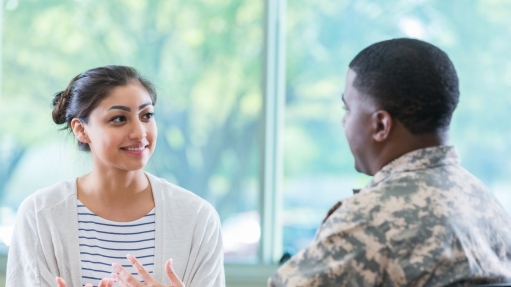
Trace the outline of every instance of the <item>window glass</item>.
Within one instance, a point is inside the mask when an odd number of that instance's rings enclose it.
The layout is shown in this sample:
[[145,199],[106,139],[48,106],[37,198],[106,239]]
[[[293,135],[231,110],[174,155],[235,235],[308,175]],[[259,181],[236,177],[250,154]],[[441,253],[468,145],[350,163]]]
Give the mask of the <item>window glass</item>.
[[55,93],[64,89],[75,75],[92,67],[114,64],[133,66],[155,83],[159,95],[155,112],[159,135],[156,150],[145,170],[192,191],[212,203],[220,214],[224,231],[226,262],[256,262],[260,234],[258,220],[261,111],[262,107],[261,76],[264,1],[199,0],[173,1],[110,1],[88,0],[66,1],[29,1],[7,0],[3,4],[2,85],[0,103],[0,149],[1,153],[0,194],[0,243],[5,253],[17,208],[23,199],[38,189],[86,173],[91,167],[91,155],[77,151],[74,137],[54,124],[51,118],[51,102]]
[[354,162],[345,138],[341,123],[343,115],[341,97],[345,82],[345,75],[349,63],[359,51],[373,43],[391,38],[408,37],[423,39],[441,48],[449,55],[457,70],[460,81],[460,101],[451,124],[451,142],[461,155],[462,165],[485,183],[510,213],[511,197],[508,191],[510,186],[511,130],[507,124],[511,119],[511,61],[508,55],[511,50],[511,17],[511,1],[478,1],[406,0],[372,1],[367,0],[345,1],[318,0],[314,1],[297,0],[287,2],[287,61],[285,137],[283,204],[283,223],[284,251],[293,252],[304,247],[313,239],[316,230],[327,211],[340,199],[352,196],[352,188],[362,188],[370,178],[356,173],[353,166]]

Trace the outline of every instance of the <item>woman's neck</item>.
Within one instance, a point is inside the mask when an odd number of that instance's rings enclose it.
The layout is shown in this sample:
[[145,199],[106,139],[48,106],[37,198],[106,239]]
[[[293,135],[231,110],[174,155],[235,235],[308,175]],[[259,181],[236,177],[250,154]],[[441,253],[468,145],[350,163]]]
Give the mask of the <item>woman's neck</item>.
[[109,170],[103,170],[93,169],[90,173],[83,176],[84,189],[83,191],[89,194],[96,194],[106,200],[109,198],[114,198],[118,200],[117,196],[129,197],[135,195],[148,187],[149,182],[143,170],[131,171]]
[[77,185],[78,198],[86,207],[99,216],[114,221],[130,221],[135,220],[147,214],[154,206],[154,201],[151,186],[149,181],[143,170],[132,171],[112,170],[107,171],[103,170],[93,169],[90,173],[78,178]]

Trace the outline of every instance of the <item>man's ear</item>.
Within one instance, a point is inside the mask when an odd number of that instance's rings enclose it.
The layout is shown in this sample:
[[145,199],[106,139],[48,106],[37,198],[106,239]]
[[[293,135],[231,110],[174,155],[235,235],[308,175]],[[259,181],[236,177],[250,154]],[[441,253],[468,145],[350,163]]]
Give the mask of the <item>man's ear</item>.
[[393,126],[393,122],[392,117],[387,111],[383,110],[379,110],[374,112],[372,116],[373,134],[373,139],[377,142],[382,142],[388,139],[390,133]]
[[84,125],[79,119],[75,118],[71,120],[71,128],[74,134],[79,141],[85,143],[89,143],[89,140],[87,135],[85,131],[85,127]]

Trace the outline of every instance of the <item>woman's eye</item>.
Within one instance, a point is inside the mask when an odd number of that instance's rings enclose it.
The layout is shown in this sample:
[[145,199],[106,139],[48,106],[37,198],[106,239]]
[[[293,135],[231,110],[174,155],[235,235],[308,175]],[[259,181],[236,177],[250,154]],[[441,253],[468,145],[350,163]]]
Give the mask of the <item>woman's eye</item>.
[[150,119],[154,117],[154,113],[150,112],[143,115],[144,120],[145,119]]
[[111,119],[112,122],[116,122],[117,123],[126,121],[126,117],[124,116],[118,116]]

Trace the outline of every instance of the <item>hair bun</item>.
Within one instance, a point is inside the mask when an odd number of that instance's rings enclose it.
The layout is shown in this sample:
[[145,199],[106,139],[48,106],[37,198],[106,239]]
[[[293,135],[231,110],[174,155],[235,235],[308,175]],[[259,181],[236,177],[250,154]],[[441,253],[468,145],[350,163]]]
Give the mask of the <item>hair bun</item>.
[[68,104],[68,98],[69,90],[65,90],[56,94],[52,102],[53,106],[52,117],[55,123],[58,124],[62,124],[66,123],[66,112]]

